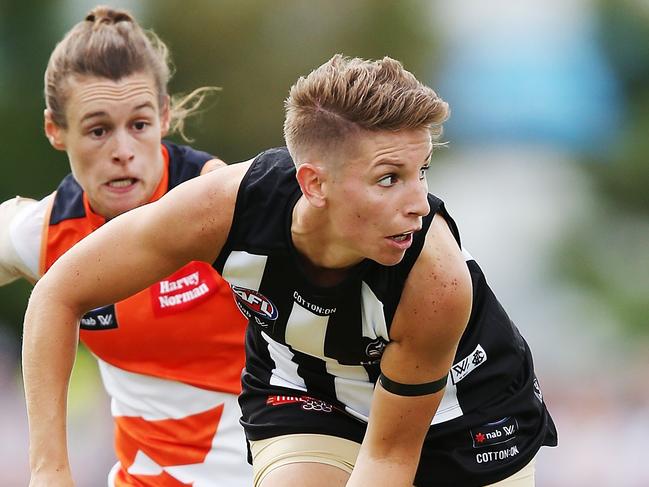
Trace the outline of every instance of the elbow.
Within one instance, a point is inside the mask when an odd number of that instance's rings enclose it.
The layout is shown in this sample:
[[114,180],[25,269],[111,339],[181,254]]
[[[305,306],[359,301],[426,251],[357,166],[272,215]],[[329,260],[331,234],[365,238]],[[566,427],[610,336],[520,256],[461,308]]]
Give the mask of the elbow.
[[24,333],[26,338],[46,325],[51,330],[56,327],[58,323],[73,323],[77,324],[83,313],[82,307],[75,301],[73,290],[68,291],[57,279],[56,275],[47,273],[35,284],[29,299],[24,320]]

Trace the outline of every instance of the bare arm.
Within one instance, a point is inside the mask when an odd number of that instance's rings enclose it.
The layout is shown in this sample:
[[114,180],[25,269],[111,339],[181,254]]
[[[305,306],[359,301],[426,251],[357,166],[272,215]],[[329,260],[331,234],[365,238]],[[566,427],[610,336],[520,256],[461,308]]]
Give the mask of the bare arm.
[[[405,384],[420,384],[434,381],[446,375],[452,363],[459,340],[469,319],[472,301],[472,287],[469,273],[459,248],[442,217],[436,215],[429,229],[425,245],[407,280],[391,329],[391,340],[381,360],[381,372],[394,381]],[[412,486],[424,439],[443,394],[443,390],[432,394],[410,397],[396,395],[386,390],[378,383],[374,393],[368,427],[355,467],[347,486]]]
[[213,261],[227,238],[239,183],[249,164],[238,164],[182,184],[156,202],[136,209],[119,216],[83,240],[60,258],[37,284],[30,299],[25,318],[23,348],[23,369],[30,433],[30,464],[32,472],[32,485],[71,485],[66,442],[66,406],[68,382],[76,351],[79,319],[89,309],[121,300],[159,280],[192,260]]

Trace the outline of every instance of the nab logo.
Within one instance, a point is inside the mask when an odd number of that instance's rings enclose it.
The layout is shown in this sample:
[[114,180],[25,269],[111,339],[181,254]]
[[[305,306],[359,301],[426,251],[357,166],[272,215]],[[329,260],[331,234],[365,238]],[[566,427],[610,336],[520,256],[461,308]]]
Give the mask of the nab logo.
[[498,421],[490,423],[471,429],[470,432],[473,442],[473,447],[478,448],[491,445],[505,443],[516,438],[516,434],[519,428],[516,417],[505,417]]
[[265,329],[271,327],[275,322],[278,317],[278,310],[270,300],[260,293],[254,290],[231,285],[232,290],[237,305],[242,314],[249,320],[255,323]]
[[107,306],[101,307],[90,311],[83,316],[80,321],[80,328],[85,330],[94,331],[113,329],[118,327],[117,319],[114,305],[112,304]]

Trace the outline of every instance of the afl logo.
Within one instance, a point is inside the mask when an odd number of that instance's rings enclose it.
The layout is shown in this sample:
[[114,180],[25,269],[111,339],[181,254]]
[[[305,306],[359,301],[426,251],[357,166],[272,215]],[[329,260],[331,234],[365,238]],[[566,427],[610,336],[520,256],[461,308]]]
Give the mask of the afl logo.
[[265,296],[254,290],[244,288],[233,285],[231,286],[238,308],[247,319],[253,321],[262,327],[266,328],[273,324],[278,317],[278,311],[274,304]]

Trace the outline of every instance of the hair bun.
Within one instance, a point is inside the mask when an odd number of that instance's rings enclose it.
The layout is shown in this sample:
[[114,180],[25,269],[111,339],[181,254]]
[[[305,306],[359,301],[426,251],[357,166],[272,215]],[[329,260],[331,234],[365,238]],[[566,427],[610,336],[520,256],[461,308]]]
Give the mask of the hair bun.
[[94,9],[86,16],[85,20],[94,23],[95,25],[106,24],[116,24],[119,22],[132,22],[133,20],[130,14],[122,10],[115,10],[105,6],[101,6]]

